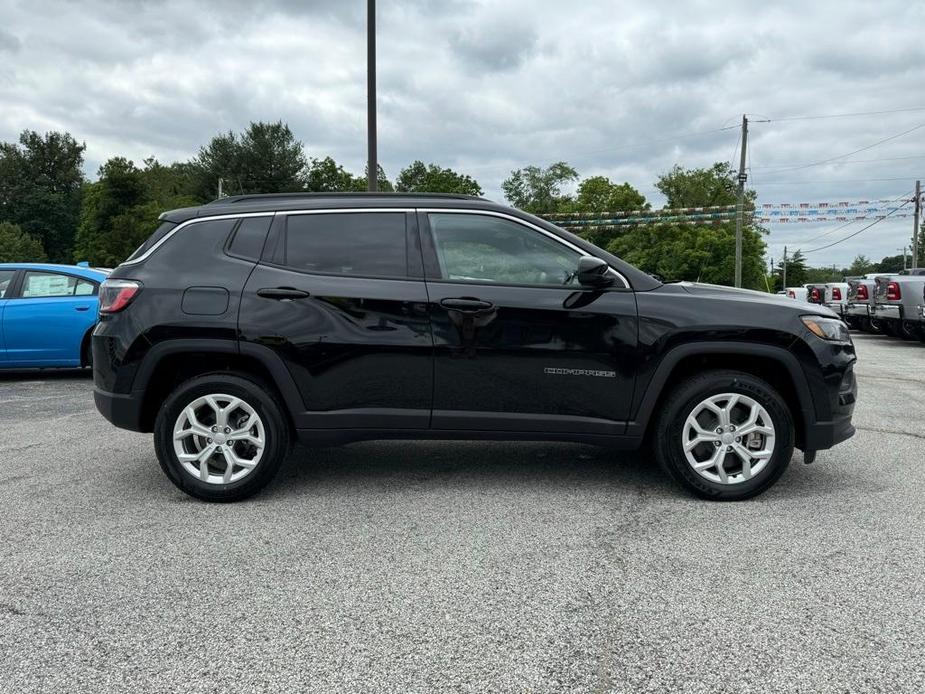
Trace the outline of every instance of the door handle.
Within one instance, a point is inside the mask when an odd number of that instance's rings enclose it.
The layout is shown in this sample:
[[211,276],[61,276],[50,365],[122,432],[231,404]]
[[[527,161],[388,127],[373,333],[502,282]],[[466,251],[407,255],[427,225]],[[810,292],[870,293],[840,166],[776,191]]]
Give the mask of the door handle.
[[447,298],[440,301],[440,305],[447,309],[467,313],[476,313],[489,310],[493,308],[493,304],[476,298],[468,297],[462,297],[458,298]]
[[265,288],[257,290],[256,294],[263,298],[268,298],[283,301],[289,301],[299,299],[308,298],[311,294],[305,291],[289,287],[278,287],[276,288]]
[[75,309],[77,311],[85,312],[89,310],[91,308],[88,306],[76,306]]

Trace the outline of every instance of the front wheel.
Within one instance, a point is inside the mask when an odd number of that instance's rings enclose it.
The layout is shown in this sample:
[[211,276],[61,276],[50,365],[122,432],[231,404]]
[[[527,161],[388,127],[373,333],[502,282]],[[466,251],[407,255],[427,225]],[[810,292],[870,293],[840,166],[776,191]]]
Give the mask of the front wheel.
[[789,464],[794,449],[794,425],[789,409],[780,394],[764,380],[743,372],[729,371],[710,371],[691,378],[678,385],[669,396],[655,425],[654,435],[656,459],[672,478],[697,496],[713,500],[742,500],[758,495],[773,485]]
[[290,434],[288,423],[270,392],[259,383],[243,377],[224,374],[208,374],[180,384],[166,400],[155,421],[154,434],[156,454],[165,473],[176,486],[191,496],[208,501],[225,502],[241,500],[258,492],[274,477],[289,450]]

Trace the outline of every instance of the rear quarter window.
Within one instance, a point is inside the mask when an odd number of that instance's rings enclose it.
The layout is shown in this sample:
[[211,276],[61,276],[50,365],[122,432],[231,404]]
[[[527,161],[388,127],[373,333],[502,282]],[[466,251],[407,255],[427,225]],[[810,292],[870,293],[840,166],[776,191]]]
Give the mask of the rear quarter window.
[[147,240],[130,255],[127,261],[135,260],[146,252],[165,236],[170,230],[177,226],[175,223],[166,221],[160,224]]

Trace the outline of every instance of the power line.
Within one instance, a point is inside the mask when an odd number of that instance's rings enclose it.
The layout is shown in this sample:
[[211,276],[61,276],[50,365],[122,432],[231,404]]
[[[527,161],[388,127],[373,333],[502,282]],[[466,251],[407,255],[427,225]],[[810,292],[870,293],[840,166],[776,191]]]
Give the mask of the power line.
[[768,122],[782,121],[811,120],[835,118],[840,118],[875,115],[881,115],[908,112],[918,112],[925,111],[925,107],[912,107],[906,108],[878,111],[859,112],[849,113],[800,116],[794,116],[768,119]]
[[839,244],[856,236],[888,218],[893,214],[911,202],[911,198],[883,217],[878,219],[855,232],[841,239],[830,244],[806,251],[802,252],[805,254],[827,249]]
[[[888,157],[847,161],[841,163],[844,164],[873,163],[877,162],[907,160],[925,158],[925,154],[920,154],[918,155],[896,157]],[[762,167],[756,167],[760,170],[781,170],[777,167],[764,166]]]
[[925,127],[925,123],[920,124],[903,132],[888,137],[871,144],[848,153],[826,159],[797,166],[774,169],[773,171],[790,171],[803,169],[821,165],[845,158],[861,152],[866,151],[886,142],[890,141],[911,133]]

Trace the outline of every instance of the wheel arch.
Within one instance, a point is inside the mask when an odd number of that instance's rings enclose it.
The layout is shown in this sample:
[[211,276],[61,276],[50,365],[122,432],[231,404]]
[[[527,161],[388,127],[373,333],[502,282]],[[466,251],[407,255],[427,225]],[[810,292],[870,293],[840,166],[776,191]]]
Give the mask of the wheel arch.
[[141,395],[140,431],[151,431],[159,408],[172,390],[180,383],[200,375],[225,372],[248,376],[269,388],[277,398],[290,424],[294,427],[294,415],[304,409],[302,400],[290,373],[280,358],[269,348],[254,344],[240,345],[232,340],[196,340],[177,339],[165,341],[154,346],[142,362],[133,384],[133,391]]
[[795,438],[798,447],[802,447],[809,427],[816,418],[812,396],[803,371],[796,357],[782,348],[750,343],[723,342],[719,343],[696,343],[678,346],[665,354],[650,381],[633,420],[627,425],[627,434],[645,438],[650,434],[655,414],[676,383],[699,371],[718,369],[742,371],[766,380],[781,394],[791,411],[796,429]]

